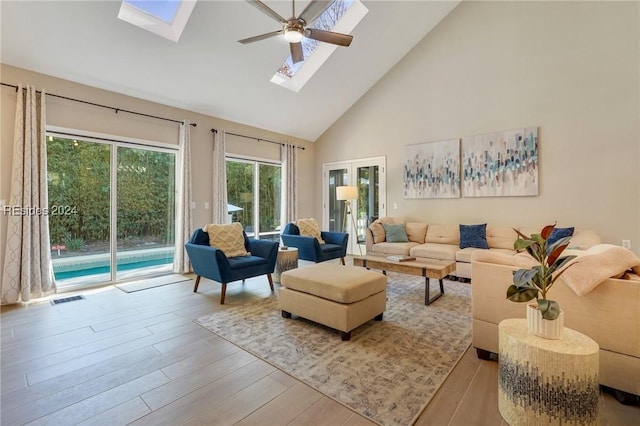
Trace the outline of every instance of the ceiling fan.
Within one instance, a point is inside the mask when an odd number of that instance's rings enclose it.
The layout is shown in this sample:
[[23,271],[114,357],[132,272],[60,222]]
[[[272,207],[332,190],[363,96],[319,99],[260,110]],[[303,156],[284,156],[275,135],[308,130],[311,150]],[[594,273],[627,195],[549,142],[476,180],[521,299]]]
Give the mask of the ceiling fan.
[[342,46],[349,46],[354,36],[345,34],[322,30],[308,27],[311,24],[332,4],[332,1],[316,0],[311,0],[305,9],[296,18],[295,11],[295,0],[292,0],[292,17],[288,19],[284,19],[283,17],[259,0],[245,0],[249,3],[268,16],[277,21],[282,25],[282,29],[245,39],[239,40],[240,43],[246,44],[283,34],[285,40],[290,43],[290,51],[294,64],[304,60],[303,50],[301,42],[305,37],[319,41]]

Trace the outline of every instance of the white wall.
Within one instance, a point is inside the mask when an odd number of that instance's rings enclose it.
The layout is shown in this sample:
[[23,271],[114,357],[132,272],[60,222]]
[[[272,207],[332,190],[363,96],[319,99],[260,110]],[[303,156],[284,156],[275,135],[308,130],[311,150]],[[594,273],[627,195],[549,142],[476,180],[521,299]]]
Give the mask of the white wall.
[[[286,142],[305,147],[298,155],[299,214],[303,217],[313,216],[313,192],[306,189],[314,187],[315,177],[313,170],[315,145],[311,142],[188,111],[183,110],[99,89],[14,67],[0,63],[0,77],[2,82],[10,84],[30,84],[47,92],[96,103],[179,120],[186,119],[197,123],[197,127],[191,129],[193,185],[193,200],[197,203],[193,213],[193,226],[203,225],[211,221],[211,210],[204,210],[204,202],[212,203],[212,159],[213,139],[211,128],[224,129],[229,132],[253,136],[279,142]],[[179,128],[178,124],[122,113],[52,97],[48,97],[46,102],[47,114],[47,124],[75,129],[174,144],[178,144]],[[13,88],[0,86],[0,200],[9,200],[16,94]],[[254,158],[280,159],[279,145],[230,136],[227,139],[227,151],[234,154],[249,155]],[[6,217],[0,213],[0,268],[3,263],[7,224]]]
[[[640,251],[640,2],[485,2],[464,2],[453,11],[316,142],[316,171],[325,162],[382,155],[387,155],[387,214],[434,223],[495,223],[536,226],[557,221],[559,226],[576,226],[595,229],[606,242],[620,244],[622,239],[630,239],[635,253]],[[539,196],[444,199],[404,199],[402,188],[403,146],[516,128],[539,126]],[[323,208],[316,197],[316,214],[320,215]],[[321,194],[321,181],[316,179],[316,193]]]

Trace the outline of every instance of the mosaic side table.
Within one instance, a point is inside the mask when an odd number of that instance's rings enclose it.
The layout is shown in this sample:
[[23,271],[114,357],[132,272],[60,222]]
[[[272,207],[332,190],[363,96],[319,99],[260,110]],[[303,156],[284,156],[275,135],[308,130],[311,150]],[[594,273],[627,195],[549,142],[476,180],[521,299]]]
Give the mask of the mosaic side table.
[[511,425],[536,425],[545,424],[580,425],[598,425],[599,388],[598,383],[599,359],[599,345],[590,338],[574,330],[565,327],[563,337],[559,340],[551,340],[536,336],[528,332],[525,319],[507,319],[499,323],[499,363],[498,398],[499,411],[505,421]]
[[298,249],[291,247],[284,248],[280,246],[277,257],[276,265],[273,278],[274,281],[280,283],[280,278],[282,273],[288,270],[294,269],[298,267]]

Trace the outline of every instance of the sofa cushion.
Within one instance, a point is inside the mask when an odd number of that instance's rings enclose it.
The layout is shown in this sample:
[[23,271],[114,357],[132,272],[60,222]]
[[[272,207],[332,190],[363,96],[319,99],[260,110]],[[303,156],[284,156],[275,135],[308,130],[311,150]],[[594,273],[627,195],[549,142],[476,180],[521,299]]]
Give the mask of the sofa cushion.
[[302,219],[296,220],[296,224],[299,229],[300,235],[305,236],[311,236],[315,238],[321,244],[325,243],[321,236],[321,232],[318,224],[315,218],[306,218]]
[[406,231],[409,241],[417,242],[421,244],[425,242],[425,238],[427,230],[427,224],[423,223],[407,222],[405,227]]
[[540,234],[542,227],[520,227],[522,228],[518,228],[518,231],[528,237],[534,234]]
[[586,229],[576,228],[571,239],[569,243],[569,249],[586,250],[591,247],[602,243],[600,236],[595,233],[594,231]]
[[385,242],[381,243],[375,244],[372,247],[372,253],[376,254],[385,255],[409,255],[410,251],[413,247],[418,246],[418,243],[413,242],[399,243],[390,243]]
[[228,258],[231,269],[238,270],[258,266],[262,265],[268,262],[268,259],[256,256],[238,256],[236,257]]
[[386,241],[386,237],[384,229],[382,225],[385,224],[404,224],[404,220],[402,218],[392,217],[381,217],[372,223],[369,228],[372,232],[374,243],[380,243]]
[[487,250],[488,249],[482,249],[470,247],[458,250],[456,253],[456,261],[470,263],[472,258],[473,254],[478,251],[489,251],[506,255],[511,256],[515,255],[517,253],[513,250],[503,249],[495,249],[491,248]]
[[209,224],[202,228],[209,236],[209,242],[210,246],[220,249],[224,253],[226,257],[230,258],[240,256],[249,256],[250,254],[246,249],[242,223],[236,222],[229,224]]
[[472,262],[479,262],[502,265],[511,266],[515,266],[515,256],[511,255],[507,255],[493,250],[472,250],[471,253],[471,258]]
[[412,248],[409,253],[411,256],[419,258],[427,258],[441,260],[446,260],[455,261],[456,252],[460,250],[459,246],[456,244],[426,243],[425,243],[424,244],[418,245]]
[[459,229],[458,225],[448,224],[430,224],[427,229],[425,241],[427,243],[452,244],[459,245],[459,237],[460,239]]
[[383,224],[382,225],[385,231],[386,242],[393,243],[400,243],[409,242],[407,235],[404,224]]
[[487,224],[486,237],[489,247],[493,248],[513,250],[515,241],[518,237],[517,234],[512,226],[500,225],[495,225]]
[[374,244],[376,243],[380,243],[385,241],[385,232],[384,228],[379,220],[375,220],[369,227],[371,231],[373,236],[373,240]]
[[468,225],[459,224],[460,240],[459,247],[462,249],[470,247],[473,248],[488,249],[489,247],[486,238],[486,224]]

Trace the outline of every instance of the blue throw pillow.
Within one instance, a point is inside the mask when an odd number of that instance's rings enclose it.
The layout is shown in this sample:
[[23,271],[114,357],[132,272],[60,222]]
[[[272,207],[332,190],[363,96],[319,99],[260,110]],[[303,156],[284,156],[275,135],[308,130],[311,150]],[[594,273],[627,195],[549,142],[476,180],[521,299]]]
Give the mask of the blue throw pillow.
[[489,248],[488,243],[486,239],[486,222],[485,224],[471,225],[459,225],[460,233],[460,247],[461,249],[469,247],[487,249]]
[[566,228],[554,228],[547,240],[547,246],[550,246],[562,238],[567,237],[573,236],[574,231],[574,227],[570,227]]
[[408,242],[408,236],[407,236],[404,224],[382,224],[385,231],[386,237],[386,242]]

